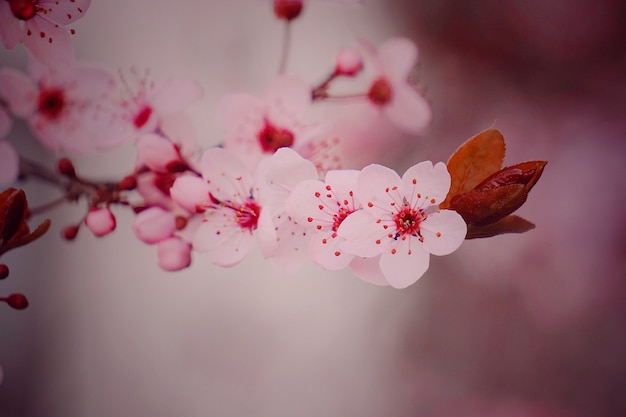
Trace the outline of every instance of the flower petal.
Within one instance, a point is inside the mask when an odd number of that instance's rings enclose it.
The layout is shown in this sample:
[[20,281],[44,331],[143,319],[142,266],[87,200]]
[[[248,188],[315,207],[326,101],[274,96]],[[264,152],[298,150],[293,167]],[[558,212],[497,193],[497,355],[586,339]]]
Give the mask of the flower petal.
[[424,239],[423,246],[426,251],[434,255],[446,255],[455,251],[464,241],[467,231],[467,225],[461,216],[453,210],[441,210],[441,211],[431,214],[424,220],[420,226],[422,236]]
[[242,231],[240,228],[227,239],[223,240],[219,246],[213,251],[211,259],[214,264],[223,267],[231,267],[241,262],[250,252],[254,244],[255,240],[252,234],[247,231]]
[[326,234],[318,233],[312,236],[309,245],[309,252],[314,262],[315,262],[323,268],[329,270],[341,270],[348,266],[355,256],[347,253],[339,248],[344,239],[337,236],[333,238],[330,233]]
[[169,114],[178,112],[183,110],[189,105],[203,96],[203,89],[197,82],[187,79],[170,79],[157,85],[150,98],[150,104],[157,113],[162,114]]
[[25,75],[11,68],[2,68],[0,71],[0,97],[4,99],[8,103],[9,109],[14,115],[24,118],[33,114],[36,109],[36,103],[38,95],[38,90],[35,82]]
[[390,253],[385,253],[381,255],[380,266],[382,272],[391,286],[400,289],[408,287],[414,283],[425,273],[429,266],[429,253],[424,250],[420,245],[413,245],[409,252],[409,246],[408,242],[413,239],[406,239],[408,240],[398,245],[394,254]]
[[432,118],[432,111],[428,103],[415,87],[405,83],[397,83],[393,85],[394,91],[392,101],[384,106],[383,110],[387,116],[395,126],[407,133],[414,134],[421,133],[427,126],[430,122]]
[[411,194],[406,196],[413,205],[417,201],[419,207],[426,207],[432,205],[438,205],[444,200],[449,190],[451,181],[450,176],[444,163],[440,162],[433,166],[432,161],[423,161],[409,168],[405,173],[402,178],[408,190],[412,190]]
[[19,20],[14,17],[11,11],[9,2],[2,1],[0,4],[0,40],[6,49],[10,50],[14,49],[21,40],[23,33],[19,24]]
[[371,212],[375,216],[393,211],[393,205],[402,205],[404,194],[404,184],[401,179],[395,171],[381,165],[373,164],[364,167],[358,177],[357,188],[357,198],[360,200],[364,210]]
[[364,281],[379,286],[388,286],[389,283],[380,269],[380,256],[368,258],[354,257],[350,265],[353,272]]
[[221,201],[232,201],[234,197],[238,201],[247,200],[250,196],[252,185],[251,177],[245,165],[232,153],[222,148],[211,148],[204,152],[201,162],[202,172],[203,178],[209,183],[211,192],[215,197]]
[[42,63],[53,68],[68,68],[73,62],[73,51],[69,33],[64,27],[57,25],[50,20],[37,15],[24,23],[27,30],[26,34],[22,40],[23,45],[33,56]]
[[376,219],[364,210],[359,210],[347,216],[345,220],[342,222],[337,231],[338,236],[346,240],[340,244],[340,249],[350,254],[362,257],[370,257],[375,256],[383,252],[387,249],[385,236],[386,232],[381,225],[376,223]]
[[378,57],[381,63],[383,69],[383,73],[393,81],[401,81],[406,82],[417,61],[417,47],[414,42],[407,38],[391,38],[384,42],[378,50]]
[[44,3],[49,11],[46,14],[47,17],[56,23],[64,26],[77,20],[84,16],[84,15],[90,6],[92,0],[44,0],[39,3]]

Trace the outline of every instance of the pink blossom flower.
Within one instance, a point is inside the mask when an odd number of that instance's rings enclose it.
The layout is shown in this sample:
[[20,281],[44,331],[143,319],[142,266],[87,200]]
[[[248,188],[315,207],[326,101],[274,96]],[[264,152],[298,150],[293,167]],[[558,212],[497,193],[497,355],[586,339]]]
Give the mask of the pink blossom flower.
[[368,91],[368,100],[399,128],[409,133],[418,133],[424,129],[431,120],[432,114],[430,107],[414,85],[410,84],[409,77],[417,61],[417,48],[411,40],[404,38],[392,38],[383,43],[377,52],[368,42],[361,41],[361,45],[371,60],[377,74]]
[[325,269],[334,270],[340,270],[349,265],[354,256],[344,252],[339,245],[345,240],[337,235],[337,231],[342,222],[351,214],[357,210],[361,209],[361,204],[356,200],[355,193],[359,171],[353,170],[333,170],[326,173],[325,182],[317,180],[309,180],[300,182],[293,190],[286,204],[288,214],[297,222],[309,226],[310,231],[313,235],[309,245],[309,254],[314,261]]
[[[180,128],[180,120],[177,116],[190,104],[202,97],[203,93],[202,87],[193,80],[183,79],[171,79],[158,83],[148,82],[143,78],[139,83],[138,91],[131,93],[132,97],[122,100],[118,116],[126,125],[125,137],[134,137],[138,134],[168,130],[165,126],[170,127],[176,122],[176,132],[164,132],[174,139]],[[133,88],[125,81],[126,87],[130,92]],[[185,130],[189,129],[184,125]]]
[[170,271],[176,271],[184,269],[190,266],[191,262],[191,246],[188,242],[178,237],[174,236],[157,243],[157,255],[159,260],[158,264],[163,270]]
[[83,17],[90,5],[91,0],[9,0],[0,2],[0,40],[6,49],[13,49],[20,41],[28,51],[38,60],[47,66],[59,68],[69,66],[72,62],[72,53],[70,35],[74,30],[67,30],[65,26]]
[[305,143],[311,131],[303,125],[302,119],[311,104],[311,90],[309,86],[299,79],[291,76],[281,76],[269,88],[264,99],[243,93],[237,93],[224,96],[220,103],[218,113],[218,118],[227,131],[227,137],[223,144],[224,148],[228,149],[236,154],[253,170],[264,155],[270,155],[280,148],[285,147],[292,147]]
[[89,211],[84,221],[86,225],[96,237],[102,237],[112,232],[116,227],[116,220],[112,212],[107,208],[94,208]]
[[115,80],[109,72],[100,68],[85,66],[77,66],[62,70],[54,70],[32,63],[30,70],[30,77],[9,68],[0,69],[0,90],[12,113],[27,120],[30,128],[46,147],[56,152],[63,151],[75,154],[87,153],[117,145],[121,142],[114,124],[110,124],[103,106],[115,84]]
[[438,163],[434,166],[429,160],[410,167],[401,178],[391,169],[375,164],[365,167],[359,175],[357,182],[357,195],[363,206],[362,210],[354,212],[343,221],[337,231],[338,235],[347,240],[339,248],[354,255],[367,258],[380,255],[379,268],[391,287],[404,288],[414,283],[425,273],[429,265],[429,255],[446,255],[457,249],[463,241],[467,230],[466,225],[459,213],[449,210],[438,210],[438,204],[444,200],[449,190],[451,182],[450,176],[444,163]]
[[270,259],[277,270],[284,273],[296,272],[308,259],[307,247],[309,243],[308,223],[304,222],[297,222],[287,211],[287,201],[293,191],[300,182],[318,178],[318,173],[313,163],[303,158],[296,152],[289,148],[282,148],[277,150],[275,154],[259,163],[255,176],[260,201],[263,207],[260,219],[260,227],[270,226],[262,229],[263,233],[259,233],[259,240],[263,256]]
[[209,194],[203,196],[204,202],[199,206],[205,210],[203,222],[197,230],[193,239],[193,248],[200,252],[210,252],[212,261],[216,265],[227,267],[233,266],[241,262],[254,246],[254,233],[257,229],[261,212],[261,207],[257,199],[258,192],[254,186],[252,176],[243,163],[234,155],[222,148],[213,148],[208,150],[203,154],[201,163],[203,179],[209,184]]

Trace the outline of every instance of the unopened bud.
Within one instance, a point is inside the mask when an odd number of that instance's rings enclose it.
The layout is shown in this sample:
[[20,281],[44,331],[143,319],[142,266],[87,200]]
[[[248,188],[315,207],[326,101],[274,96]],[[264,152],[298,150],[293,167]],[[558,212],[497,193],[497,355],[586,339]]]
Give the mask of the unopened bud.
[[4,264],[0,264],[0,279],[5,279],[7,278],[9,274],[9,270],[8,266]]
[[96,237],[102,237],[112,232],[116,226],[116,220],[112,212],[107,208],[95,208],[90,210],[85,219],[85,223]]
[[358,74],[363,68],[363,62],[362,57],[358,50],[351,48],[342,48],[337,52],[335,70],[337,74],[345,76],[354,76]]
[[300,0],[274,0],[273,4],[274,8],[274,13],[277,18],[289,21],[293,20],[298,17],[301,13],[303,6],[303,2]]
[[57,165],[58,172],[65,176],[69,178],[75,178],[76,174],[74,166],[71,160],[67,158],[62,158],[58,160]]
[[70,225],[72,226],[68,226],[62,230],[62,237],[66,240],[70,241],[74,240],[77,236],[80,226],[81,225]]
[[7,297],[0,297],[0,301],[4,301],[11,307],[17,310],[22,310],[28,307],[29,304],[27,298],[22,294],[17,293],[13,293]]

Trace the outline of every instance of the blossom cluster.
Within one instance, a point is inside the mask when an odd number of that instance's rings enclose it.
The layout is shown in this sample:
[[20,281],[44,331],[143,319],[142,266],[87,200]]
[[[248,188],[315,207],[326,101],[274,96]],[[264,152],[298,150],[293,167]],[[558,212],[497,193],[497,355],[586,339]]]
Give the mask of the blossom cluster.
[[[355,46],[339,49],[326,77],[316,85],[285,71],[286,50],[278,74],[261,96],[236,91],[221,98],[216,114],[224,133],[220,145],[203,151],[187,109],[205,94],[199,82],[176,77],[155,83],[135,68],[118,77],[105,68],[74,62],[68,25],[86,14],[90,0],[0,0],[0,41],[9,50],[22,43],[32,57],[26,71],[0,67],[0,184],[10,184],[29,176],[54,177],[68,201],[87,200],[86,216],[61,231],[64,238],[73,241],[83,225],[99,238],[107,235],[117,228],[115,209],[131,208],[135,214],[132,229],[139,240],[156,247],[160,268],[171,272],[190,266],[193,252],[206,253],[214,264],[228,268],[241,262],[257,243],[262,255],[283,272],[294,272],[309,260],[328,270],[350,269],[368,283],[403,288],[412,284],[428,270],[430,254],[440,256],[455,252],[471,230],[474,237],[524,231],[533,225],[507,216],[521,205],[544,167],[540,164],[523,165],[524,174],[512,174],[518,166],[500,172],[502,158],[493,160],[493,169],[472,183],[463,178],[465,166],[483,166],[485,161],[468,152],[480,137],[461,148],[446,164],[427,161],[414,164],[401,176],[386,166],[372,164],[353,170],[341,150],[354,138],[345,136],[334,120],[313,121],[310,109],[320,101],[346,106],[356,103],[365,104],[370,115],[384,119],[399,131],[418,136],[432,119],[430,105],[412,80],[418,55],[416,44],[407,38],[391,38],[376,48],[364,39],[355,40]],[[109,149],[130,142],[134,144],[137,159],[133,171],[112,182],[93,181],[76,172],[70,158]],[[19,156],[8,139],[14,118],[23,120],[37,140],[60,158],[54,173],[46,172]],[[299,17],[305,3],[297,0],[276,0],[272,3],[275,16],[289,25]],[[339,95],[333,92],[336,79],[350,80],[360,77],[363,82],[355,94]],[[477,188],[461,188],[458,183],[471,184]],[[346,0],[339,3],[354,4],[359,2]]]

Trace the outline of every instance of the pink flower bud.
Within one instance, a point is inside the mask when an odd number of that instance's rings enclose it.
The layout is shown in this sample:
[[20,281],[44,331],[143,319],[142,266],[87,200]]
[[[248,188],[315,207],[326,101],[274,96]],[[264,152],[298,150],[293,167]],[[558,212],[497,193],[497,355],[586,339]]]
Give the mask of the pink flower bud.
[[116,226],[116,220],[112,212],[107,208],[96,208],[90,210],[85,219],[85,223],[95,236],[100,237],[104,236],[112,232]]
[[363,62],[362,57],[358,50],[351,48],[342,48],[337,52],[336,59],[336,65],[335,70],[339,75],[350,76],[354,76],[358,74],[363,68]]
[[177,271],[188,267],[191,263],[191,245],[178,237],[172,237],[158,243],[157,248],[157,255],[159,259],[159,265],[163,270],[170,271]]
[[200,178],[190,175],[184,175],[177,178],[170,190],[170,194],[173,200],[191,213],[195,213],[203,211],[202,206],[209,198],[209,186],[207,182]]
[[151,244],[157,243],[170,237],[177,227],[176,217],[171,213],[159,207],[151,207],[139,213],[136,217],[132,227],[135,234],[139,239],[146,243]]

